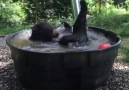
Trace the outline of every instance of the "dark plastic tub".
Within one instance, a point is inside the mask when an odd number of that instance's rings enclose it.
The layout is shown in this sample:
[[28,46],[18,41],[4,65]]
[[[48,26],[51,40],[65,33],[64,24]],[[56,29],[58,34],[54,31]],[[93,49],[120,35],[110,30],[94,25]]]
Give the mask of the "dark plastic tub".
[[30,90],[91,90],[99,87],[105,85],[110,75],[113,64],[116,57],[118,53],[118,48],[121,41],[119,36],[114,33],[110,31],[107,31],[103,29],[95,27],[90,27],[89,28],[95,30],[93,31],[101,32],[107,37],[111,39],[115,44],[108,48],[101,50],[91,50],[81,51],[61,52],[54,52],[56,53],[50,52],[51,53],[45,52],[36,52],[25,50],[20,49],[13,46],[9,43],[11,38],[17,33],[14,34],[9,36],[6,41],[9,46],[11,51],[11,55],[14,61],[14,63],[18,78],[24,87],[25,86],[26,88],[30,88]]

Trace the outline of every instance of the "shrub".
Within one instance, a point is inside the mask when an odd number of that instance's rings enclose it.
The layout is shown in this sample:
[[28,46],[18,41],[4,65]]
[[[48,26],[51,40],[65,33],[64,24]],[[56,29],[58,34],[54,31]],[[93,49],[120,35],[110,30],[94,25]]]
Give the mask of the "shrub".
[[0,26],[1,28],[6,27],[12,26],[21,25],[22,23],[25,19],[26,15],[23,8],[24,4],[20,2],[15,2],[14,4],[12,0],[0,0],[0,8],[1,6],[0,11],[0,19],[1,19],[0,23],[1,25]]
[[24,3],[27,3],[26,14],[27,12],[27,17],[26,21],[29,23],[34,23],[38,20],[46,20],[46,19],[48,20],[53,19],[68,18],[69,18],[69,15],[70,17],[72,12],[71,7],[71,0],[36,0],[38,1],[34,0],[28,0]]
[[93,18],[89,18],[89,24],[91,25],[95,25],[96,26],[110,28],[110,29],[115,27],[119,27],[124,24],[129,22],[129,17],[128,19],[129,13],[123,8],[116,8],[116,7],[112,5],[108,5],[107,7],[103,6],[101,7],[103,8],[100,13],[98,12],[96,8],[92,9],[91,13],[92,17]]

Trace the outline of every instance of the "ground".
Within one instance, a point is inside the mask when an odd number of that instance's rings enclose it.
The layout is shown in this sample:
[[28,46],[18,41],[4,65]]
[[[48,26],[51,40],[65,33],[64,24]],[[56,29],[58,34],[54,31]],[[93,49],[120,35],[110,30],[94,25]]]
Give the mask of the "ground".
[[[7,46],[5,41],[6,37],[0,37],[0,90],[27,90],[25,89],[24,89],[18,81],[16,75],[15,68],[14,70],[13,60],[11,59],[10,52],[8,46]],[[129,90],[129,64],[125,62],[121,62],[123,61],[117,59],[120,55],[119,53],[118,56],[115,61],[111,72],[111,75],[108,81],[106,86],[104,87],[102,87],[96,90]]]

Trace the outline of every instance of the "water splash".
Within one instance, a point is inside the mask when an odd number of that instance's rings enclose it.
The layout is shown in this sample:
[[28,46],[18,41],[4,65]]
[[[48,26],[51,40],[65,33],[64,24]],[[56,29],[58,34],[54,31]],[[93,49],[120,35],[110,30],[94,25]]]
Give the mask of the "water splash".
[[94,31],[89,29],[88,32],[87,30],[89,40],[85,46],[79,47],[74,47],[76,46],[71,44],[73,43],[69,43],[69,46],[68,47],[62,46],[57,42],[60,37],[58,38],[53,39],[53,41],[49,42],[34,42],[29,40],[30,37],[32,32],[31,29],[25,29],[27,30],[23,30],[16,34],[14,36],[10,41],[11,44],[16,47],[21,49],[26,50],[40,52],[61,52],[70,51],[83,50],[81,51],[86,50],[96,50],[98,49],[98,45],[104,42],[110,43],[111,45],[111,41],[107,38],[105,37],[103,33],[98,32],[94,32]]

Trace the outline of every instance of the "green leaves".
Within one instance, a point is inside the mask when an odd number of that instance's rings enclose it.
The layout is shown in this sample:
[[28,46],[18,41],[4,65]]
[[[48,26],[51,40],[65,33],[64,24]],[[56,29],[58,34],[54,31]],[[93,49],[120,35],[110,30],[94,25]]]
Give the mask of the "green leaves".
[[[27,21],[31,23],[35,23],[36,21],[36,19],[41,20],[47,19],[48,20],[53,19],[66,18],[70,17],[72,12],[71,7],[71,0],[37,0],[39,1],[33,0],[28,0],[27,3],[27,7],[26,12],[28,16],[27,17]],[[38,7],[36,7],[37,5],[38,3]]]
[[23,7],[23,4],[21,2],[17,2],[13,3],[12,0],[1,0],[0,3],[0,12],[1,24],[3,25],[0,25],[4,27],[11,26],[22,24],[22,23],[25,19],[26,15],[22,7]]

